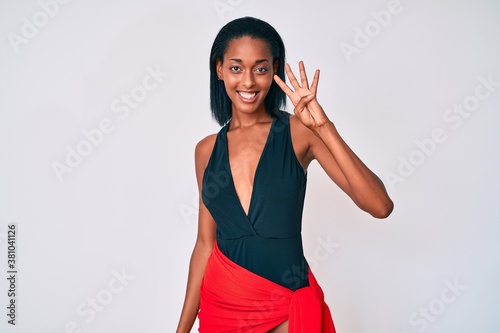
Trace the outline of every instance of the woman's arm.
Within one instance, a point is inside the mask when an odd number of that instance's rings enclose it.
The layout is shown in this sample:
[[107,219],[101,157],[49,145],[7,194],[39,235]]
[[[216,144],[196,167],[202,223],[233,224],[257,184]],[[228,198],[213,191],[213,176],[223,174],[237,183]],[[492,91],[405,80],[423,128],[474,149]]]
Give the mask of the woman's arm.
[[203,174],[213,147],[215,140],[215,134],[207,137],[198,143],[195,150],[195,162],[196,174],[199,192],[199,205],[198,228],[198,233],[196,241],[191,257],[185,298],[184,303],[176,332],[179,333],[189,333],[193,325],[199,310],[200,296],[200,288],[208,259],[212,252],[215,239],[216,224],[208,210],[203,203],[201,199],[201,191]]
[[385,218],[393,211],[393,202],[389,197],[382,182],[356,155],[344,141],[316,99],[316,93],[319,80],[319,71],[316,71],[310,89],[307,79],[303,62],[300,62],[299,66],[301,81],[300,85],[287,64],[286,68],[287,75],[294,90],[290,89],[279,77],[275,76],[275,80],[291,100],[295,107],[294,112],[299,121],[295,121],[296,125],[300,127],[298,131],[307,142],[306,161],[317,159],[324,170],[337,185],[350,196],[353,201],[363,210],[378,218]]
[[[328,175],[355,203],[360,208],[377,218],[385,218],[392,212],[393,206],[393,202],[389,197],[382,182],[357,156],[344,141],[337,131],[333,123],[329,121],[322,127],[313,131],[309,129],[305,128],[302,138],[306,137],[309,144],[307,155],[309,155],[308,160],[316,159]],[[305,127],[300,121],[296,121],[295,125]]]

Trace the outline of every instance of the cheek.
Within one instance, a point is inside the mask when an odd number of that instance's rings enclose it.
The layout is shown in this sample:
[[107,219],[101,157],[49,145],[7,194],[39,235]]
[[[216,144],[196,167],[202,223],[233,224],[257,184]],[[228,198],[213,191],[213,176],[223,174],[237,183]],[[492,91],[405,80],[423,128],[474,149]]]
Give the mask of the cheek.
[[223,82],[224,87],[226,91],[227,92],[233,89],[234,89],[235,85],[233,81],[234,81],[229,78],[225,78]]
[[237,78],[232,75],[226,75],[224,78],[224,84],[226,88],[226,89],[233,88],[238,84],[238,82]]
[[269,91],[273,82],[272,78],[271,80],[269,80],[268,79],[267,84],[265,88],[266,92],[266,96]]
[[257,79],[259,80],[256,80],[262,88],[269,89],[271,86],[273,81],[273,77],[270,75],[265,75],[267,76],[262,76]]

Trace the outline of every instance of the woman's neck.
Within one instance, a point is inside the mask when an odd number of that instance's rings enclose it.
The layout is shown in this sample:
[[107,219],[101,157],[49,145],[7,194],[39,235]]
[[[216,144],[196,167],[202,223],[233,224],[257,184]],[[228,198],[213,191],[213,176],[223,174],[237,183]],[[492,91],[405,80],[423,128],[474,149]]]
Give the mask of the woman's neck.
[[240,127],[243,128],[251,126],[257,123],[264,123],[272,121],[272,116],[267,113],[264,108],[260,110],[249,113],[242,112],[232,109],[231,125],[230,123],[231,128],[236,128]]

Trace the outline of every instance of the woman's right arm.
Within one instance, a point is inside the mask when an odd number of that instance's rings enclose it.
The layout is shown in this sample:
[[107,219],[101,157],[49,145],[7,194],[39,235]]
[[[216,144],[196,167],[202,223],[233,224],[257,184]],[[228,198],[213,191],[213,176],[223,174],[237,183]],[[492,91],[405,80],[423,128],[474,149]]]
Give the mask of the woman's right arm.
[[195,164],[199,195],[198,232],[196,242],[191,257],[185,299],[176,333],[189,333],[193,325],[199,310],[200,296],[200,288],[208,259],[212,252],[215,239],[216,225],[210,213],[201,200],[202,178],[214,145],[215,139],[215,135],[210,135],[198,143],[195,150]]

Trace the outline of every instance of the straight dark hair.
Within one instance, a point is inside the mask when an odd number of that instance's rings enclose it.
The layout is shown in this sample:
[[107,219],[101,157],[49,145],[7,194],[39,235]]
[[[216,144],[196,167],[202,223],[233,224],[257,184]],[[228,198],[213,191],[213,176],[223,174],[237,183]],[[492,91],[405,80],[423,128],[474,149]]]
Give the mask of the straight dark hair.
[[[271,25],[264,21],[253,17],[243,17],[232,21],[223,26],[217,35],[212,46],[210,56],[210,105],[213,118],[222,126],[226,124],[231,120],[232,114],[232,110],[231,101],[224,87],[224,82],[218,79],[216,65],[218,60],[222,63],[229,44],[232,40],[241,38],[247,36],[251,38],[263,41],[268,45],[273,57],[273,64],[278,61],[277,75],[285,82],[285,48],[282,39],[278,33]],[[280,109],[286,105],[286,95],[277,84],[273,81],[264,102],[266,112],[274,117],[278,115]]]

